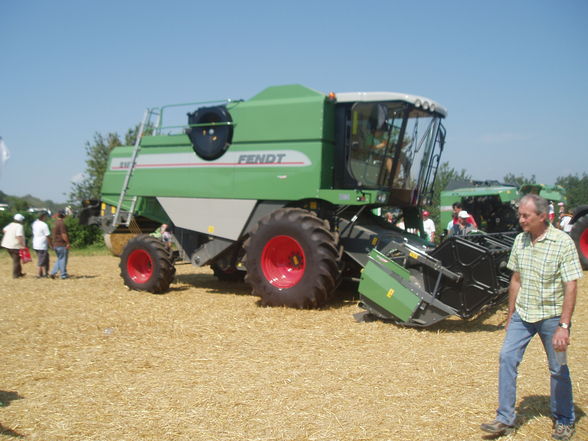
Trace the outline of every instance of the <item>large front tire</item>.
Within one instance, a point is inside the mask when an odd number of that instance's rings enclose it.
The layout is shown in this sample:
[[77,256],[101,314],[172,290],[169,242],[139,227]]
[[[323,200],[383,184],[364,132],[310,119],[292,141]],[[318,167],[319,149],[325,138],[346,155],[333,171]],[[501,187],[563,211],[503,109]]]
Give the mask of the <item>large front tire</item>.
[[331,297],[340,276],[342,256],[337,243],[337,236],[330,232],[327,223],[306,210],[295,208],[282,208],[272,213],[261,220],[244,245],[245,253],[245,264],[247,271],[245,280],[252,288],[254,294],[260,296],[263,306],[286,306],[300,308],[315,308],[324,305]]
[[125,247],[121,257],[120,265],[121,275],[125,285],[134,290],[145,291],[156,293],[163,293],[167,291],[175,273],[175,268],[172,261],[171,254],[162,242],[156,238],[146,235],[140,235],[130,240]]

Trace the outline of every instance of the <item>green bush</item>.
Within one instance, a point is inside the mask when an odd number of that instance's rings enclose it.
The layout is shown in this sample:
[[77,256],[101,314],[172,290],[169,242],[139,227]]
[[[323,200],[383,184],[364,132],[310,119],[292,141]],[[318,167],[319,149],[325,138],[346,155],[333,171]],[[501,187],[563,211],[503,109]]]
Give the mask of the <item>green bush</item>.
[[71,247],[74,248],[85,248],[94,245],[104,245],[103,236],[99,227],[95,225],[88,226],[80,224],[77,217],[69,216],[65,218],[65,222],[70,239]]

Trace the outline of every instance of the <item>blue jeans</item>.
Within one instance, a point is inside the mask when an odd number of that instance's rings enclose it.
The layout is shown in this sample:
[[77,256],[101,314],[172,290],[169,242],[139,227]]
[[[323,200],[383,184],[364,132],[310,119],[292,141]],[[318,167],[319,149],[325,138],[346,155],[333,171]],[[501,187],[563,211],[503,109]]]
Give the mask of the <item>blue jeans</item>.
[[61,274],[61,278],[68,278],[67,268],[68,254],[68,249],[65,247],[54,247],[56,253],[57,259],[53,268],[50,275],[55,275],[59,271]]
[[569,425],[574,424],[575,418],[572,387],[568,365],[560,365],[556,358],[556,352],[553,347],[552,342],[553,333],[557,330],[560,317],[554,317],[534,323],[524,322],[516,311],[512,317],[505,338],[500,355],[499,382],[499,405],[496,419],[505,424],[514,425],[516,417],[515,409],[516,395],[516,384],[519,365],[528,344],[533,336],[538,333],[542,341],[548,360],[549,369],[551,376],[551,393],[550,406],[553,419],[558,423]]

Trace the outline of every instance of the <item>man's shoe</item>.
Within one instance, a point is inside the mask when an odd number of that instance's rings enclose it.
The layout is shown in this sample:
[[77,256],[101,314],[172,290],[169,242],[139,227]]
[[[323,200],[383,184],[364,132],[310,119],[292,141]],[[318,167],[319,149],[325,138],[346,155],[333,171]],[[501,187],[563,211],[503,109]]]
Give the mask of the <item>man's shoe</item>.
[[566,441],[571,439],[575,432],[575,425],[568,425],[557,423],[554,425],[554,430],[552,434],[552,438],[558,440],[562,440]]
[[510,433],[514,430],[514,426],[508,425],[495,420],[490,423],[485,423],[480,426],[481,430],[491,433],[495,435],[505,435]]
[[56,274],[51,274],[48,276],[52,279],[55,279],[56,278]]

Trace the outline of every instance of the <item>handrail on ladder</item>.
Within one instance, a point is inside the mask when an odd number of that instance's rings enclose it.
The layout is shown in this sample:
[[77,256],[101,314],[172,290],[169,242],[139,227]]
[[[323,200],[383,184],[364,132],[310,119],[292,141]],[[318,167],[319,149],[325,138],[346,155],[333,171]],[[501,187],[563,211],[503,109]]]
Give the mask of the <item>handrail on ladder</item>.
[[[140,147],[141,139],[145,129],[153,114],[153,109],[146,109],[135,142],[129,167],[122,186],[121,191],[113,220],[113,227],[115,228],[119,226],[120,222],[122,207],[125,200],[131,177],[133,172]],[[125,225],[129,225],[132,217],[136,202],[138,196],[134,196],[132,200],[128,218]]]

